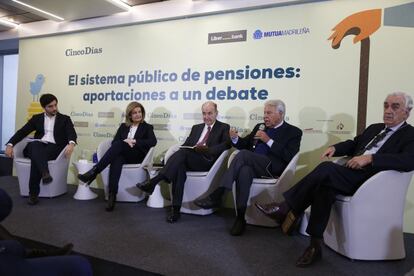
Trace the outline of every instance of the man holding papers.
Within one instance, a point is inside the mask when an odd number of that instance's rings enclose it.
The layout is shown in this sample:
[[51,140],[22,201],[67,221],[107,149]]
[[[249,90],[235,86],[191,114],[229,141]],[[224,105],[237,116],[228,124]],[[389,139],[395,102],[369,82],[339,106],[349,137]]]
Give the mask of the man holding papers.
[[202,104],[202,116],[204,122],[193,126],[188,137],[180,149],[172,155],[156,177],[144,183],[138,183],[137,187],[146,192],[151,194],[158,182],[164,180],[172,183],[172,192],[173,196],[171,213],[167,216],[167,222],[174,223],[179,219],[185,181],[186,181],[186,171],[205,171],[209,170],[221,153],[230,147],[229,130],[230,126],[217,120],[218,111],[215,102],[209,101]]

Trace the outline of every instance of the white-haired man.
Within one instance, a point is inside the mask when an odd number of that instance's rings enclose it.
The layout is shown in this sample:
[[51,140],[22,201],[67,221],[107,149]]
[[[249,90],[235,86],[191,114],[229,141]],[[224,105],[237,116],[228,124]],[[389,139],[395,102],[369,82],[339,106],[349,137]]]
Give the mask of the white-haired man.
[[270,217],[274,218],[282,227],[282,231],[287,234],[291,233],[296,223],[297,219],[305,209],[312,205],[309,223],[306,231],[311,237],[310,244],[295,264],[300,267],[306,267],[321,259],[321,246],[323,235],[329,219],[332,205],[335,201],[337,194],[353,195],[357,190],[368,178],[377,173],[384,170],[410,171],[414,170],[414,127],[406,123],[413,105],[413,100],[408,94],[397,92],[388,95],[384,102],[383,123],[372,124],[361,134],[352,139],[331,146],[322,154],[322,158],[337,156],[350,156],[349,160],[343,165],[331,162],[323,162],[290,189],[284,193],[285,202],[280,203],[272,203],[264,205],[256,203],[257,208]]
[[243,138],[239,137],[236,130],[230,129],[229,134],[231,138],[233,146],[240,150],[221,180],[220,187],[204,198],[196,200],[194,203],[199,207],[207,209],[220,206],[221,200],[225,192],[231,190],[234,180],[236,184],[236,193],[237,217],[229,234],[237,236],[244,233],[246,222],[244,218],[253,178],[260,177],[274,177],[280,175],[294,156],[299,151],[302,132],[299,128],[291,125],[284,121],[285,111],[285,104],[280,100],[268,100],[264,106],[264,123],[257,124],[249,135]]

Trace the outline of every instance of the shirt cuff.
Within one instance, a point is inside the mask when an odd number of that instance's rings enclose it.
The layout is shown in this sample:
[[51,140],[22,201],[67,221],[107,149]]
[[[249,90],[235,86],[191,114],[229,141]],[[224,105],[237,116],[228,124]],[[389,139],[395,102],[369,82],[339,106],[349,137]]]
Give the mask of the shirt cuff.
[[274,142],[274,141],[275,140],[271,139],[265,144],[267,144],[269,148],[271,148]]
[[70,144],[76,145],[76,142],[72,140],[70,140],[69,143]]
[[11,143],[7,143],[9,144],[6,144],[6,146],[11,146],[11,147],[15,146]]

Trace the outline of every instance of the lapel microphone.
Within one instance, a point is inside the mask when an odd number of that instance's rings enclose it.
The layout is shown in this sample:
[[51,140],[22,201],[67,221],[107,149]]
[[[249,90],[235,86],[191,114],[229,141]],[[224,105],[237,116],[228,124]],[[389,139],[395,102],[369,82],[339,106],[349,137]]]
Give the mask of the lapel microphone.
[[[252,145],[253,150],[255,149],[257,144],[259,140],[258,138],[254,137],[253,146]],[[265,130],[265,126],[264,124],[260,124],[259,128],[257,129],[263,131]]]

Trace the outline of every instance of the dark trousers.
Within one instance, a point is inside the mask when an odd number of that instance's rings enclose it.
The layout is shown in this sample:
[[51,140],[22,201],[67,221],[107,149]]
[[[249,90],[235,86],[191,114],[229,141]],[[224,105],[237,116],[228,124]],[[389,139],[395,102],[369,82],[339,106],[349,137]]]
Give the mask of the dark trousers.
[[290,189],[283,194],[288,204],[294,211],[298,215],[302,213],[307,207],[311,206],[311,213],[308,226],[306,232],[314,237],[322,238],[329,219],[332,205],[335,201],[337,194],[349,195],[353,195],[362,184],[366,180],[376,172],[369,169],[354,170],[331,162],[323,162]]
[[145,157],[143,153],[139,151],[135,148],[131,148],[128,144],[122,141],[118,140],[113,142],[111,146],[104,155],[99,161],[96,166],[97,173],[99,173],[103,170],[110,164],[109,177],[109,193],[117,194],[118,190],[118,185],[122,170],[122,166],[125,164],[138,164],[142,162]]
[[214,163],[216,159],[204,154],[198,153],[193,150],[187,149],[180,149],[171,156],[168,160],[164,167],[161,169],[160,174],[165,177],[168,181],[172,183],[172,192],[173,196],[172,205],[177,207],[181,206],[186,178],[186,171],[206,171],[210,169]]
[[267,171],[269,170],[271,161],[267,156],[260,154],[255,153],[248,150],[241,150],[235,157],[231,163],[229,168],[224,174],[221,181],[220,186],[225,188],[231,191],[234,180],[236,184],[236,202],[237,208],[245,208],[247,204],[253,179],[254,178],[259,178],[263,176],[268,177],[272,177],[271,172]]
[[87,276],[92,275],[92,270],[88,261],[83,257],[74,255],[64,256],[45,257],[28,259],[24,259],[25,249],[20,242],[13,240],[8,240],[6,241],[0,241],[0,275],[34,275],[32,276],[54,275],[67,276],[72,275]]
[[60,153],[66,145],[58,145],[50,143],[46,144],[38,141],[34,141],[27,144],[23,152],[24,156],[30,158],[31,162],[30,178],[29,183],[29,193],[32,195],[38,195],[40,191],[40,181],[43,173],[49,171],[48,166],[48,161],[56,159]]

